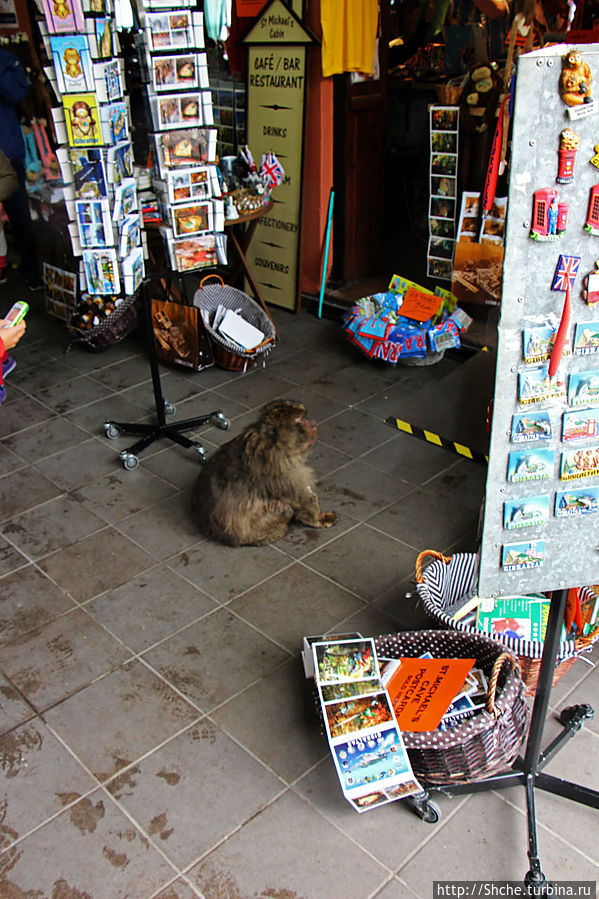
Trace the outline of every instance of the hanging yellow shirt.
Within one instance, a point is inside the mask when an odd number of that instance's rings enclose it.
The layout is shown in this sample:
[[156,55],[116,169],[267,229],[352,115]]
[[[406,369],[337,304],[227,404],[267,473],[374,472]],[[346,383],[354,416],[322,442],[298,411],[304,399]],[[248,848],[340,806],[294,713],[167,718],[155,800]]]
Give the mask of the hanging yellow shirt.
[[322,72],[324,77],[347,71],[355,71],[373,75],[374,53],[378,22],[378,0],[321,0],[321,22],[323,35],[322,44]]

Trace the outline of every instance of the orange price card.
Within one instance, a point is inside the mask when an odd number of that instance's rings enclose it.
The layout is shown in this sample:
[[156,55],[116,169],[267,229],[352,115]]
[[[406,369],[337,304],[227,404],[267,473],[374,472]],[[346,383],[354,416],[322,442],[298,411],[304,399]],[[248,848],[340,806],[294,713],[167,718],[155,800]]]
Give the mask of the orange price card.
[[387,688],[400,730],[410,732],[421,732],[435,730],[454,699],[461,691],[467,676],[475,663],[475,659],[440,659],[402,658],[400,665],[387,684]]
[[434,294],[416,288],[410,287],[407,291],[403,302],[399,310],[399,314],[408,318],[423,322],[428,320],[439,311],[442,304],[442,298]]

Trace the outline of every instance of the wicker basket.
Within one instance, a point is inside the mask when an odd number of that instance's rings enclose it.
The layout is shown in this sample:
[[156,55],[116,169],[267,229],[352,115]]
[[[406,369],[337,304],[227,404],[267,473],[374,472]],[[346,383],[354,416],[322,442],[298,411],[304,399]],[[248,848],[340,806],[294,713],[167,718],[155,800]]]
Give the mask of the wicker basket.
[[67,325],[67,330],[71,338],[67,347],[66,352],[70,351],[73,345],[78,344],[92,352],[100,352],[119,342],[129,335],[138,326],[142,304],[141,291],[134,295],[126,297],[116,310],[104,319],[95,327],[88,330],[83,330]]
[[[276,333],[274,324],[261,307],[244,292],[224,284],[223,280],[218,275],[209,275],[202,279],[193,299],[193,304],[199,308],[212,345],[214,360],[219,367],[232,371],[244,372],[262,358],[263,364],[266,356],[275,345]],[[227,309],[240,312],[245,320],[263,332],[265,336],[264,341],[258,346],[249,350],[245,350],[225,337],[212,326],[218,306],[223,306]],[[210,278],[216,278],[218,283],[204,284]]]
[[[447,557],[434,550],[425,550],[419,554],[415,567],[415,576],[418,594],[426,611],[440,627],[471,635],[479,635],[479,631],[471,625],[456,620],[446,611],[462,597],[475,593],[478,571],[478,555],[465,553]],[[526,686],[527,695],[534,695],[540,672],[544,642],[537,640],[528,641],[496,634],[496,639],[518,658],[523,680]],[[560,641],[553,681],[554,685],[572,666],[580,654],[589,649],[599,637],[599,623],[591,633],[576,640]],[[423,563],[427,557],[432,557],[433,561],[423,573]]]
[[428,651],[435,658],[476,658],[475,666],[483,670],[488,679],[488,691],[485,709],[445,730],[426,732],[403,732],[403,738],[415,775],[426,785],[436,785],[473,782],[507,769],[517,756],[528,726],[529,709],[517,659],[496,641],[480,634],[470,635],[453,631],[425,630],[386,635],[374,639],[376,650],[379,655],[387,658],[418,657]]

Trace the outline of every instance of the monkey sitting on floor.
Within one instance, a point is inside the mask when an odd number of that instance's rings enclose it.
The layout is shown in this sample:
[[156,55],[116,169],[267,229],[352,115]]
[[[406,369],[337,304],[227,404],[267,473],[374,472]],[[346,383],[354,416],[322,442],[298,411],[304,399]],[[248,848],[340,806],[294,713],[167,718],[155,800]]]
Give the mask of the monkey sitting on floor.
[[246,427],[240,435],[220,447],[207,462],[197,480],[192,497],[194,514],[203,534],[229,545],[262,545],[278,540],[286,534],[291,521],[319,528],[332,526],[337,517],[335,512],[321,512],[315,488],[315,476],[303,458],[317,441],[316,425],[307,419],[305,406],[298,402],[277,399],[264,407],[257,422]]

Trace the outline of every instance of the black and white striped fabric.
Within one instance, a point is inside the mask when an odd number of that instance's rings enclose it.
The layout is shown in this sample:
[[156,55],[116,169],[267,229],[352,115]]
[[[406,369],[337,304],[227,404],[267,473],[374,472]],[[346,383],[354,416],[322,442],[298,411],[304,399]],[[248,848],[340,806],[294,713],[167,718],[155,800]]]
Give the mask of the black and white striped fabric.
[[[461,599],[465,600],[476,594],[478,573],[478,555],[471,553],[454,554],[448,563],[438,559],[432,562],[423,573],[423,582],[417,585],[417,591],[425,609],[442,627],[472,634],[480,634],[476,627],[453,619],[453,615],[447,612]],[[536,640],[524,640],[498,634],[493,638],[506,646],[512,653],[531,659],[541,659],[543,651],[544,642]],[[558,652],[558,662],[575,656],[579,653],[575,640],[560,641]]]

